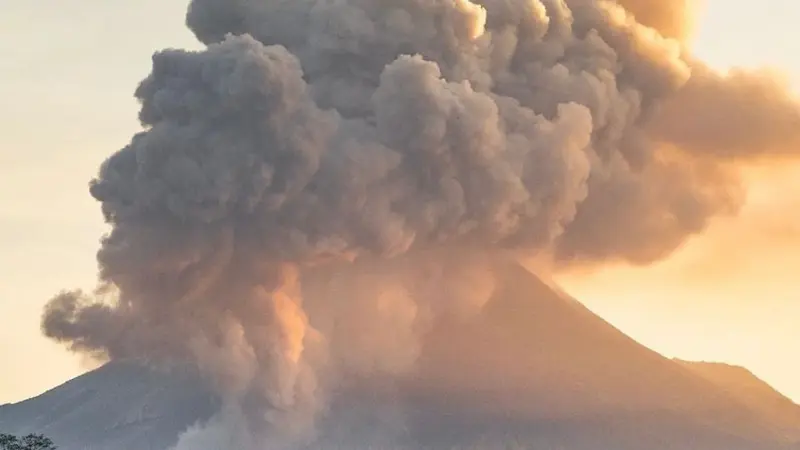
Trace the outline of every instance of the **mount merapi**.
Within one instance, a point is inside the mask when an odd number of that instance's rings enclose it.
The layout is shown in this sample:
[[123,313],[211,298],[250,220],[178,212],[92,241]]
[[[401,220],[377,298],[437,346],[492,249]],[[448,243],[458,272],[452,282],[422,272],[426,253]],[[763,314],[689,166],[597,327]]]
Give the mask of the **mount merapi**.
[[781,81],[762,71],[718,74],[691,55],[692,1],[607,0],[191,0],[185,23],[203,45],[197,50],[164,49],[153,54],[151,71],[135,89],[142,129],[108,157],[88,187],[110,228],[97,253],[98,278],[95,290],[61,290],[45,304],[42,333],[75,352],[112,363],[30,402],[3,408],[0,425],[9,430],[47,432],[65,448],[212,450],[453,448],[620,449],[782,449],[798,439],[797,409],[730,388],[729,370],[670,361],[639,345],[583,308],[558,296],[514,262],[519,258],[546,258],[554,271],[622,262],[644,265],[664,259],[719,217],[738,214],[747,196],[741,168],[762,160],[796,157],[800,141],[800,105]]
[[[785,450],[797,448],[800,441],[800,408],[744,369],[717,364],[669,360],[634,341],[573,300],[557,293],[519,265],[507,264],[495,268],[496,280],[495,293],[480,315],[451,320],[443,317],[424,334],[416,370],[391,379],[365,378],[343,383],[317,425],[317,438],[303,449],[410,449],[655,450],[668,449],[719,450]],[[190,370],[154,371],[132,362],[113,362],[32,399],[0,408],[0,430],[17,433],[40,432],[52,436],[64,450],[104,449],[123,450],[166,449],[175,444],[180,434],[197,422],[211,419],[221,403]],[[218,449],[233,449],[220,441]]]

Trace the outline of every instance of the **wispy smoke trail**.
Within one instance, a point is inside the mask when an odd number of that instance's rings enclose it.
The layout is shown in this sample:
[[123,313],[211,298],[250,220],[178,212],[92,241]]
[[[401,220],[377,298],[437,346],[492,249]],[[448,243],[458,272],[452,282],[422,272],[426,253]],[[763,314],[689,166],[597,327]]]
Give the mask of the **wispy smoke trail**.
[[[595,263],[616,259],[643,264],[665,257],[716,215],[735,213],[743,202],[735,161],[795,153],[800,137],[800,108],[773,78],[758,73],[716,74],[686,55],[688,5],[684,2],[573,0],[293,0],[193,0],[186,20],[207,49],[197,52],[166,50],[153,56],[153,70],[136,91],[144,130],[106,161],[90,187],[112,229],[99,250],[100,286],[95,296],[65,291],[50,302],[42,319],[45,334],[80,351],[111,358],[142,358],[155,364],[176,360],[193,362],[223,397],[226,413],[206,428],[191,431],[178,446],[187,449],[216,427],[237,439],[239,449],[293,439],[309,429],[338,373],[394,373],[414,367],[416,337],[439,313],[478,310],[493,292],[487,251],[549,252],[560,264]],[[327,281],[315,307],[304,308],[299,277],[311,267]],[[330,267],[330,261],[356,261],[348,268]]]

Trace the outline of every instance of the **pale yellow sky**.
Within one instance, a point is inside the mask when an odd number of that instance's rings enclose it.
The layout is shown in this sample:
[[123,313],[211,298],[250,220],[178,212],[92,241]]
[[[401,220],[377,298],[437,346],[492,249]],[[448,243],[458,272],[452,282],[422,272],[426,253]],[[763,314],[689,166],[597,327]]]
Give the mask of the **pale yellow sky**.
[[[97,204],[87,195],[87,184],[106,155],[128,141],[138,126],[132,92],[137,82],[149,72],[151,52],[162,47],[198,47],[182,24],[187,1],[139,0],[134,2],[25,0],[0,0],[0,99],[0,289],[0,360],[7,361],[0,379],[0,404],[32,396],[82,371],[79,360],[40,336],[38,325],[42,304],[60,288],[94,286],[97,242],[104,229]],[[800,334],[795,319],[800,316],[800,287],[794,273],[800,262],[800,167],[753,171],[754,189],[748,209],[737,221],[720,221],[669,261],[646,269],[612,268],[596,273],[563,277],[567,290],[636,339],[669,356],[726,361],[744,365],[800,401]],[[707,6],[696,40],[697,53],[716,67],[769,65],[779,67],[800,81],[800,2],[789,0],[761,0],[756,7],[746,0],[705,0]]]

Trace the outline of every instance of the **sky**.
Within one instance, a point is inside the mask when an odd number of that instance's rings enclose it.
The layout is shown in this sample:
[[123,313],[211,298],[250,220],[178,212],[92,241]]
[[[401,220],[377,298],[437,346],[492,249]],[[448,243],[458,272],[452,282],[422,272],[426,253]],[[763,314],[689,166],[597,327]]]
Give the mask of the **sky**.
[[[196,48],[200,46],[182,24],[187,1],[140,0],[133,2],[24,0],[0,0],[0,99],[0,293],[0,360],[5,361],[0,387],[0,404],[33,396],[87,369],[90,364],[40,336],[39,319],[43,303],[62,288],[94,286],[96,270],[94,256],[105,229],[97,203],[87,194],[88,183],[105,157],[128,141],[139,126],[132,90],[149,71],[152,52],[165,47]],[[717,220],[703,235],[691,241],[671,258],[649,268],[609,267],[599,271],[566,274],[558,277],[565,289],[633,338],[668,356],[700,360],[714,360],[743,365],[800,402],[800,327],[795,326],[800,315],[800,286],[794,278],[800,263],[800,166],[756,167],[747,174],[751,186],[748,205],[738,218]],[[770,66],[783,72],[800,87],[800,36],[796,24],[800,18],[800,3],[787,0],[761,0],[756,8],[747,0],[706,0],[694,43],[695,53],[716,68]]]

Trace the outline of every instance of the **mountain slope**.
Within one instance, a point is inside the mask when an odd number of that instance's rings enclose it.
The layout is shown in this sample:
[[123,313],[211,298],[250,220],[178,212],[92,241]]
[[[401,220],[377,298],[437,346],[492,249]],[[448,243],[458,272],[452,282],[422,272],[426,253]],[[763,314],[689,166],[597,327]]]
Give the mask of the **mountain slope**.
[[41,433],[51,437],[64,450],[117,449],[162,450],[177,440],[177,434],[198,420],[210,417],[217,407],[211,396],[207,395],[196,378],[182,372],[158,373],[133,363],[114,362],[69,381],[36,397],[16,404],[0,406],[0,430],[16,434]]
[[[749,390],[747,396],[739,395],[726,378],[699,373],[696,366],[669,360],[637,343],[576,302],[565,299],[518,265],[496,266],[499,282],[495,297],[482,314],[467,321],[442,321],[425,337],[416,374],[397,380],[366,380],[352,383],[359,389],[335,396],[330,413],[320,420],[320,440],[314,449],[496,449],[515,448],[575,450],[786,450],[800,428],[800,417],[757,407],[774,401],[767,390]],[[217,405],[193,376],[182,372],[156,373],[133,364],[114,362],[25,402],[0,407],[0,430],[13,433],[40,432],[52,436],[64,450],[103,449],[126,450],[164,449],[176,441],[177,435],[195,421],[208,419]]]
[[[637,343],[578,303],[565,300],[521,267],[508,265],[497,271],[503,278],[497,297],[473,323],[442,324],[429,337],[423,352],[419,377],[412,392],[422,392],[429,403],[438,398],[450,409],[473,411],[527,418],[534,421],[595,424],[602,428],[615,429],[635,419],[647,422],[637,431],[651,433],[654,440],[676,440],[677,436],[667,428],[680,425],[689,432],[689,428],[747,443],[789,442],[784,430],[709,380]],[[622,431],[616,445],[627,445]],[[792,425],[800,430],[800,420],[795,420]],[[663,431],[650,423],[666,425]]]
[[692,362],[675,360],[700,376],[716,384],[738,400],[745,404],[751,409],[758,412],[762,417],[767,417],[771,423],[781,428],[789,439],[800,440],[800,432],[795,425],[800,422],[800,407],[796,404],[745,368],[727,364],[708,362]]

